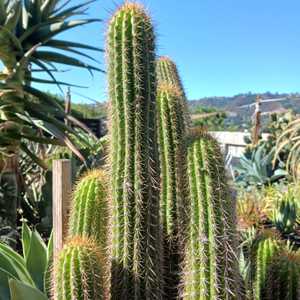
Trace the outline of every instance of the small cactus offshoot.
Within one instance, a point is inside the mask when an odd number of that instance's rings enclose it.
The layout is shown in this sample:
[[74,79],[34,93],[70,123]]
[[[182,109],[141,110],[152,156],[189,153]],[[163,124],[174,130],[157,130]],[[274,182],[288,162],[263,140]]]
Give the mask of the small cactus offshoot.
[[103,258],[103,254],[99,252],[97,244],[91,240],[81,237],[74,237],[65,245],[59,256],[55,267],[54,280],[54,295],[53,299],[58,300],[68,300],[72,299],[81,300],[100,300],[104,299],[105,291],[105,286],[103,270],[104,263]]
[[73,199],[69,223],[69,235],[70,237],[79,235],[92,238],[98,241],[99,246],[106,247],[107,233],[108,205],[107,176],[103,170],[96,170],[98,169],[87,172],[78,182],[73,193]]

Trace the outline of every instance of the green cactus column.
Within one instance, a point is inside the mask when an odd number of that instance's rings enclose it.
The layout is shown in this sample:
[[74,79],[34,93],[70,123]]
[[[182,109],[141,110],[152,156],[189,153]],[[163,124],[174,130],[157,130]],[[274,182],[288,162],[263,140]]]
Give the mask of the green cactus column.
[[284,299],[289,300],[296,300],[300,299],[300,252],[288,248],[281,251],[274,257],[270,263],[268,275],[266,282],[265,289],[265,297],[260,299],[273,300],[280,300]]
[[268,288],[266,285],[270,268],[270,264],[273,259],[279,250],[279,243],[278,238],[276,232],[270,230],[266,230],[259,235],[254,243],[251,260],[251,271],[253,286],[253,299],[258,300],[265,299],[265,295]]
[[159,84],[164,84],[164,83],[173,85],[174,86],[179,90],[182,95],[182,97],[181,102],[184,116],[185,124],[185,130],[189,130],[188,129],[191,125],[191,119],[189,113],[187,101],[187,97],[186,97],[183,85],[176,65],[169,57],[164,56],[157,58],[156,67],[157,79]]
[[72,299],[81,300],[98,300],[105,299],[105,287],[107,283],[104,283],[102,267],[104,264],[102,255],[99,251],[95,242],[81,237],[75,237],[65,245],[58,258],[54,276],[55,282],[53,299],[58,300],[68,300]]
[[179,253],[182,246],[183,229],[185,228],[184,223],[187,219],[185,212],[187,204],[187,187],[185,141],[185,128],[183,112],[181,103],[182,99],[182,94],[176,87],[165,83],[158,87],[157,100],[159,143],[159,148],[161,167],[161,222],[163,225],[165,258],[165,269],[166,289],[165,293],[168,295],[168,299],[177,299],[178,293],[180,266],[180,257]]
[[108,195],[107,182],[108,184],[107,176],[103,170],[94,169],[82,176],[76,185],[72,195],[73,197],[69,222],[69,236],[82,236],[94,238],[102,248],[106,248],[107,238],[107,232],[108,228],[107,224],[108,216]]
[[195,300],[234,299],[240,299],[240,279],[236,254],[237,249],[235,232],[235,204],[229,195],[229,191],[226,181],[223,158],[218,144],[211,136],[203,132],[195,130],[192,133],[188,147],[188,169],[190,196],[190,213],[188,229],[187,244],[185,251],[184,273],[182,282],[183,290],[183,299]]
[[112,299],[162,299],[162,252],[159,211],[159,163],[156,130],[156,86],[155,63],[155,40],[152,23],[142,6],[126,2],[115,14],[109,23],[107,52],[108,62],[109,92],[112,119],[110,123],[111,143],[112,216],[112,273],[111,286]]

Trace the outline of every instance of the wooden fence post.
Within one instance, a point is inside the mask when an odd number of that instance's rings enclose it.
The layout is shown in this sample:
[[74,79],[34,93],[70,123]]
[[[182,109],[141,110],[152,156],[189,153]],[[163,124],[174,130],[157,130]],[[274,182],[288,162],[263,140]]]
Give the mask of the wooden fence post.
[[62,159],[60,160],[54,160],[53,163],[53,242],[54,258],[56,258],[58,253],[62,248],[66,237],[67,231],[68,219],[70,206],[70,202],[72,187],[72,182],[71,161],[66,159]]

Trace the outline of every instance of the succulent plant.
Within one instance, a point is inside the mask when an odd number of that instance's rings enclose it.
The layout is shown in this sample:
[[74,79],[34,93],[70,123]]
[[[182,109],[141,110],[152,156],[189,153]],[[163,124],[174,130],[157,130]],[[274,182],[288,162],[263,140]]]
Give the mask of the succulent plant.
[[95,169],[85,174],[78,182],[73,193],[73,199],[69,223],[69,236],[83,236],[92,238],[97,240],[99,246],[106,247],[107,237],[108,201],[107,180],[105,172],[99,169]]
[[110,123],[111,145],[111,161],[112,235],[111,255],[112,263],[111,286],[112,299],[162,299],[162,248],[159,209],[159,162],[156,127],[156,85],[155,62],[155,38],[151,20],[141,5],[126,2],[113,16],[109,25],[107,46],[109,93],[112,119]]
[[209,134],[196,129],[192,134],[188,147],[188,169],[190,196],[189,220],[187,238],[187,245],[185,251],[184,273],[182,283],[183,295],[183,299],[240,299],[240,285],[241,279],[239,274],[237,256],[235,220],[235,204],[229,195],[229,190],[226,179],[223,157],[217,142]]
[[179,90],[182,95],[181,103],[183,107],[182,106],[185,122],[186,128],[187,130],[190,125],[191,127],[191,119],[189,113],[188,107],[187,100],[182,82],[176,65],[169,57],[163,56],[159,58],[158,58],[156,63],[156,67],[157,79],[160,85],[161,84],[170,84],[174,86]]
[[297,213],[298,207],[294,192],[292,189],[290,189],[279,199],[277,204],[273,211],[272,220],[278,230],[284,234],[288,234],[292,232],[295,228],[297,219]]
[[74,237],[65,245],[59,256],[55,267],[54,280],[54,287],[53,298],[61,300],[77,299],[78,300],[95,300],[104,299],[105,289],[104,276],[102,266],[104,265],[103,256],[99,251],[96,243],[89,239],[81,237]]
[[161,217],[163,226],[164,240],[166,280],[166,293],[170,299],[177,299],[178,292],[177,291],[179,283],[180,263],[179,249],[183,240],[183,234],[184,224],[187,219],[185,212],[187,201],[186,151],[185,148],[185,128],[182,105],[182,93],[174,86],[166,83],[158,87],[157,100],[159,143],[159,148],[161,168]]

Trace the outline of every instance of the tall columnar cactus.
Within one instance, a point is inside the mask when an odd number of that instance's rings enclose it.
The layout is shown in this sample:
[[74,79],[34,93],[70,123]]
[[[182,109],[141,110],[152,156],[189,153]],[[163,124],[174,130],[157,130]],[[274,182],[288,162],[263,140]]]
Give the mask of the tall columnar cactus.
[[177,290],[179,283],[180,260],[179,251],[181,247],[180,243],[182,240],[184,225],[187,217],[184,213],[187,205],[187,184],[186,167],[184,119],[182,107],[181,103],[182,99],[182,94],[175,86],[164,83],[158,87],[157,100],[158,121],[159,143],[159,148],[161,167],[161,216],[164,236],[166,292],[168,295],[169,299],[176,299],[178,294]]
[[69,223],[69,236],[83,236],[90,237],[97,240],[99,246],[106,247],[107,233],[108,205],[107,176],[103,170],[93,170],[84,175],[78,182],[73,193],[73,199]]
[[258,300],[265,299],[265,295],[268,288],[266,285],[268,276],[270,269],[271,262],[279,250],[279,243],[276,236],[273,232],[265,232],[259,236],[255,244],[252,256],[251,271],[253,278],[253,299]]
[[169,57],[163,56],[159,58],[158,58],[156,63],[156,67],[157,79],[159,83],[160,84],[164,84],[164,83],[173,85],[179,90],[182,95],[181,103],[183,107],[183,112],[185,121],[186,131],[191,124],[191,119],[189,114],[187,100],[182,82],[180,78],[178,70],[176,65]]
[[109,25],[107,50],[108,64],[109,90],[112,117],[110,126],[111,140],[111,170],[112,192],[112,275],[111,286],[112,299],[162,299],[162,254],[159,209],[159,162],[156,129],[156,86],[155,63],[155,40],[152,23],[142,6],[126,2],[115,14],[112,18]]
[[292,249],[285,249],[279,252],[271,261],[265,287],[265,297],[260,299],[271,300],[280,300],[284,299],[289,300],[296,300],[300,299],[300,254],[299,250],[294,252]]
[[188,147],[188,171],[190,195],[189,218],[187,241],[185,252],[184,272],[182,283],[182,287],[183,299],[203,299],[207,300],[212,299],[240,299],[240,279],[236,254],[237,249],[235,232],[235,202],[230,198],[225,172],[223,158],[217,141],[205,132],[195,130],[192,133]]
[[72,299],[83,300],[97,300],[104,299],[105,291],[104,275],[102,269],[102,265],[104,265],[102,255],[98,250],[97,245],[93,241],[80,237],[75,237],[65,245],[59,256],[55,267],[54,280],[54,295],[53,299],[58,300],[68,300]]

